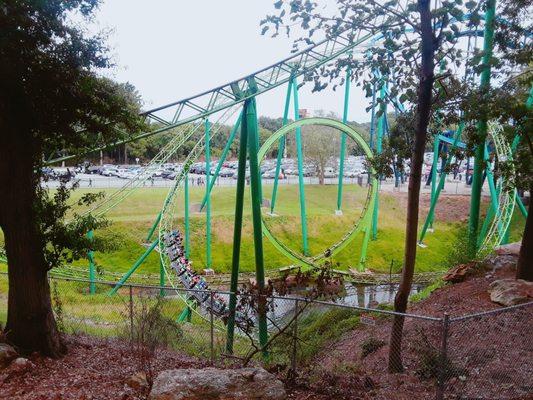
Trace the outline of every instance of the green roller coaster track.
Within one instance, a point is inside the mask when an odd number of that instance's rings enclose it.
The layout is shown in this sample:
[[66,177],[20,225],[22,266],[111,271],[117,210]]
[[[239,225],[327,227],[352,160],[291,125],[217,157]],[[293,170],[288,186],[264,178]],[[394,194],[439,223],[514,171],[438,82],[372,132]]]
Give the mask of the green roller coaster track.
[[[342,237],[340,241],[330,246],[322,253],[311,257],[305,256],[288,247],[272,234],[264,219],[262,221],[263,233],[282,254],[297,264],[306,267],[316,267],[319,262],[327,257],[331,257],[337,254],[349,244],[362,229],[368,229],[371,225],[372,211],[374,207],[377,195],[377,180],[375,176],[375,171],[371,168],[369,172],[370,176],[370,188],[361,214],[347,234]],[[340,121],[326,118],[306,118],[294,122],[283,127],[268,138],[260,149],[258,157],[261,162],[265,155],[275,142],[281,139],[290,132],[298,128],[308,125],[316,125],[334,128],[339,130],[357,143],[357,144],[363,151],[368,160],[372,160],[373,156],[371,149],[361,136],[356,130]]]
[[[262,199],[261,181],[257,166],[268,149],[277,141],[279,142],[277,172],[285,135],[290,131],[312,123],[339,129],[343,134],[343,146],[347,137],[353,139],[363,151],[367,158],[372,158],[372,150],[380,151],[386,120],[384,116],[380,117],[375,147],[369,147],[355,130],[346,125],[350,82],[346,81],[343,122],[324,118],[298,119],[297,78],[349,53],[354,58],[363,57],[369,46],[376,46],[384,37],[367,32],[350,30],[324,40],[279,62],[244,77],[191,97],[155,108],[141,113],[147,121],[158,124],[157,129],[135,135],[125,135],[126,139],[98,147],[87,148],[75,155],[52,154],[48,158],[48,165],[75,159],[87,154],[144,138],[171,130],[176,132],[143,172],[119,190],[89,211],[100,216],[115,207],[151,177],[154,170],[171,157],[189,140],[197,142],[186,157],[183,168],[177,176],[147,237],[147,249],[113,289],[113,294],[134,273],[151,251],[159,249],[161,262],[161,282],[165,283],[165,277],[174,288],[177,284],[165,251],[163,251],[163,235],[175,228],[179,188],[184,187],[185,203],[185,242],[186,254],[190,254],[187,176],[191,165],[201,155],[222,126],[243,106],[243,110],[236,122],[217,168],[219,172],[238,129],[241,128],[241,142],[235,228],[236,232],[233,257],[232,292],[236,288],[242,219],[242,196],[246,156],[250,157],[252,173],[252,200],[257,281],[260,286],[264,284],[262,237],[266,236],[280,252],[303,268],[314,268],[326,258],[339,252],[349,244],[359,232],[365,232],[361,260],[363,265],[369,238],[377,234],[378,200],[378,182],[372,170],[369,175],[369,190],[361,215],[346,235],[322,253],[314,256],[307,255],[305,220],[305,205],[302,179],[300,179],[301,218],[303,239],[303,253],[290,249],[273,236],[260,211]],[[506,232],[513,212],[516,195],[512,182],[500,182],[495,186],[486,157],[482,161],[486,164],[481,167],[479,154],[486,149],[478,149],[476,164],[478,189],[480,168],[487,167],[495,215],[480,246],[482,252],[500,243]],[[258,152],[256,97],[288,83],[283,127],[268,139]],[[489,122],[488,129],[499,158],[512,160],[512,151],[502,135],[501,127]],[[492,48],[494,1],[489,1],[485,30],[485,47]],[[294,97],[295,122],[287,125],[291,90]],[[266,341],[266,327],[264,319],[259,315],[261,344]],[[490,83],[490,70],[485,67],[482,84],[486,86]],[[339,179],[337,209],[341,209],[342,175]],[[209,211],[209,198],[212,184],[208,184],[202,207],[206,204]],[[228,326],[228,351],[233,337],[233,326],[230,319]],[[89,254],[91,280],[95,280],[93,255]],[[276,177],[271,211],[273,213],[277,184]],[[438,193],[445,177],[441,176],[439,184],[434,190]],[[204,129],[201,136],[196,134],[203,124],[210,129]],[[151,239],[157,228],[160,232],[156,239]],[[386,98],[386,88],[382,87],[381,97]],[[301,177],[301,154],[299,154],[299,172]],[[213,123],[207,119],[215,119],[216,114],[219,119]],[[433,222],[433,216],[428,216],[429,223]],[[345,149],[341,148],[341,160]],[[373,123],[375,114],[373,108],[372,113]],[[372,135],[376,133],[372,124]]]

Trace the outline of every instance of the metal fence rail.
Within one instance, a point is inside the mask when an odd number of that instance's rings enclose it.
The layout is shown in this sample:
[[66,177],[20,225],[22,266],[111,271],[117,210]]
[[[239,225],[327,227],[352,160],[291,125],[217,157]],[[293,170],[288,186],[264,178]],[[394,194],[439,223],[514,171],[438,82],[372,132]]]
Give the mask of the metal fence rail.
[[[224,319],[208,310],[192,318],[187,310],[191,305],[182,300],[200,291],[138,284],[126,284],[112,297],[109,292],[116,282],[96,282],[96,294],[88,294],[89,281],[83,279],[50,277],[53,306],[60,329],[68,334],[85,334],[103,337],[122,337],[127,340],[162,343],[181,352],[217,363],[230,361],[242,364],[246,360],[280,366],[290,376],[303,375],[329,381],[334,390],[342,390],[342,384],[334,384],[337,375],[351,376],[355,387],[370,398],[390,398],[389,388],[399,379],[408,383],[402,387],[410,398],[449,399],[527,399],[533,392],[533,302],[459,317],[400,314],[393,311],[297,297],[271,296],[266,298],[269,334],[268,359],[262,359],[256,330],[237,329],[232,354],[226,354],[226,328]],[[394,316],[404,317],[402,354],[405,371],[400,374],[388,374],[388,342]],[[0,273],[0,323],[4,324],[7,314],[7,274]],[[211,301],[217,296],[227,299],[231,293],[226,291],[208,291]],[[239,304],[252,304],[251,294],[237,294]],[[252,320],[256,317],[253,309],[241,308],[241,312],[248,313]],[[339,392],[330,392],[331,397],[339,396]]]

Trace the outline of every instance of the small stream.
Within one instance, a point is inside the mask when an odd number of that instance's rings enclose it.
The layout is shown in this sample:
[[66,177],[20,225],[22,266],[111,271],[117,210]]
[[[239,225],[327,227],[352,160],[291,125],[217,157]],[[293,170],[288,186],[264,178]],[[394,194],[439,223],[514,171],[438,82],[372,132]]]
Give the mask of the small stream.
[[[393,304],[394,298],[399,286],[398,284],[390,284],[368,285],[349,283],[344,283],[344,289],[332,302],[343,305],[368,308],[376,308],[378,304],[387,303]],[[286,296],[275,297],[273,310],[269,312],[269,317],[278,321],[286,318],[294,312],[294,306],[295,302],[291,298],[300,297],[305,297],[305,288],[292,289]],[[421,284],[412,284],[411,294],[419,293],[425,286]],[[325,305],[321,305],[322,308],[329,307]],[[287,299],[282,298],[287,296]]]

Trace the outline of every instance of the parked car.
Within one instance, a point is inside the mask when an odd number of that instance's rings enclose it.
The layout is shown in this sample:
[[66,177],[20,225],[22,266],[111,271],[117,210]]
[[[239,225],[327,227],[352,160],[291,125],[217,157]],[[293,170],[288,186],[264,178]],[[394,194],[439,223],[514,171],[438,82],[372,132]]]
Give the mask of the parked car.
[[87,173],[92,174],[101,174],[101,172],[103,168],[103,166],[89,166],[87,169]]
[[[274,179],[276,175],[276,170],[275,168],[264,172],[262,175],[263,178],[268,179]],[[278,179],[283,179],[283,174],[280,172]]]
[[103,167],[101,171],[101,175],[110,177],[112,176],[116,176],[118,169],[115,167]]
[[221,170],[219,172],[219,176],[222,177],[232,177],[235,171],[233,169],[229,168],[221,168]]

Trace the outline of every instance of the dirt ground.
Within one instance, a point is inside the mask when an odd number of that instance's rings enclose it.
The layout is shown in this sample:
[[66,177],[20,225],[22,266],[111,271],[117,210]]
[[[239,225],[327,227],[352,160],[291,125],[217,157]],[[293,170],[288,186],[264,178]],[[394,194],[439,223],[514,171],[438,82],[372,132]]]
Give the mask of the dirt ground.
[[[133,353],[129,342],[118,339],[104,339],[80,336],[71,336],[66,338],[69,351],[67,355],[59,361],[35,355],[29,358],[36,366],[25,373],[14,373],[8,369],[0,372],[0,399],[49,400],[67,400],[112,399],[133,400],[146,398],[146,394],[141,390],[133,390],[124,383],[127,379],[140,370],[139,360]],[[153,363],[153,369],[155,373],[162,370],[177,368],[200,368],[207,365],[206,363],[175,352],[159,349]]]
[[[399,374],[387,374],[388,343],[392,321],[391,317],[377,317],[375,325],[361,325],[333,343],[315,358],[312,368],[300,368],[296,387],[290,388],[288,398],[293,400],[360,399],[432,399],[435,395],[435,367],[430,358],[440,348],[442,323],[409,318],[405,320],[403,355],[405,371]],[[449,359],[445,367],[447,379],[444,388],[447,399],[533,399],[533,309],[529,307],[519,312],[511,312],[450,323],[447,345]],[[0,399],[26,400],[103,399],[117,399],[130,400],[146,398],[146,392],[128,387],[124,382],[141,368],[127,341],[116,339],[103,339],[80,336],[67,337],[69,352],[61,361],[35,356],[29,357],[36,366],[24,373],[13,372],[8,369],[0,372]],[[498,258],[497,269],[484,268],[466,281],[438,289],[427,299],[411,306],[409,313],[440,317],[446,312],[452,317],[500,308],[491,302],[486,289],[493,280],[513,276],[515,258],[508,256]],[[161,348],[152,364],[155,373],[164,369],[200,367],[207,366],[205,362]],[[364,358],[361,349],[370,343],[379,344]]]
[[[445,286],[433,292],[429,298],[411,306],[408,313],[419,315],[442,317],[446,312],[452,319],[447,342],[448,358],[444,388],[445,398],[456,399],[509,399],[520,400],[533,399],[533,307],[519,310],[454,322],[452,318],[501,308],[491,301],[487,290],[491,282],[498,279],[514,277],[516,260],[515,256],[499,256],[495,262],[482,269],[474,276],[464,282]],[[300,399],[435,399],[436,379],[432,371],[431,354],[435,355],[442,344],[442,323],[406,317],[404,328],[403,352],[404,374],[387,374],[389,340],[393,318],[379,318],[375,326],[364,325],[350,332],[317,357],[316,367],[306,371],[306,386],[317,394]],[[382,346],[364,358],[362,354],[363,345],[371,340],[381,342]],[[324,385],[328,380],[335,384]],[[497,264],[497,269],[490,267]],[[315,392],[323,392],[322,396]]]
[[[466,222],[468,219],[470,203],[470,195],[451,195],[443,193],[439,196],[439,201],[435,210],[435,218],[437,221],[448,222]],[[419,214],[420,218],[425,218],[430,208],[430,194],[426,193],[420,193],[420,205]],[[383,195],[393,196],[399,199],[400,209],[406,209],[407,205],[407,193],[399,192],[392,193],[383,193]],[[482,197],[482,202],[486,203],[488,200]]]

